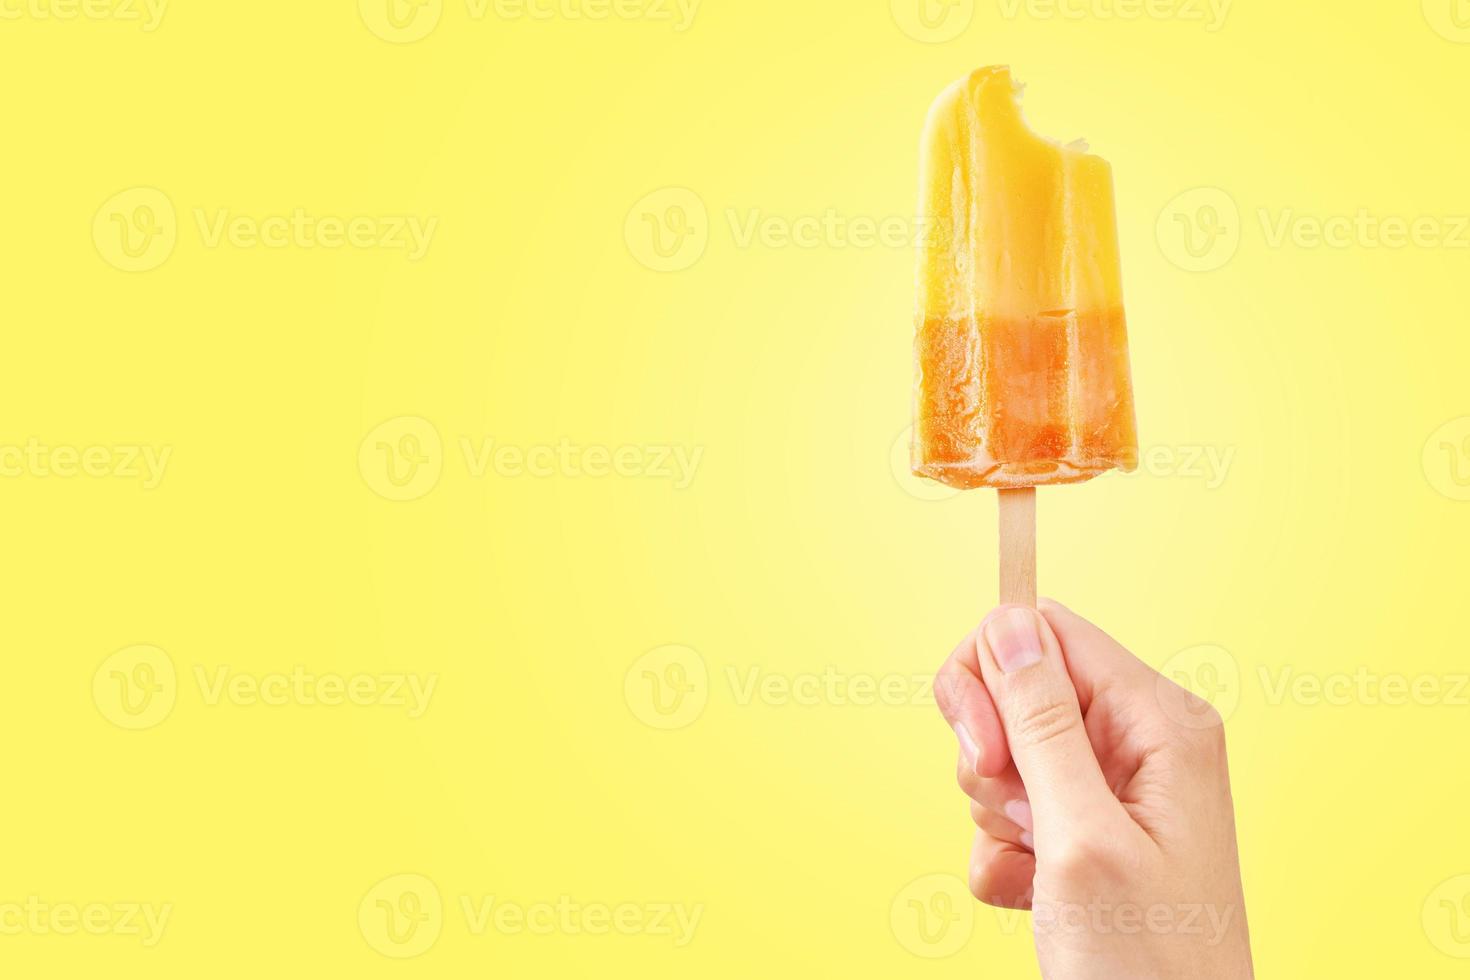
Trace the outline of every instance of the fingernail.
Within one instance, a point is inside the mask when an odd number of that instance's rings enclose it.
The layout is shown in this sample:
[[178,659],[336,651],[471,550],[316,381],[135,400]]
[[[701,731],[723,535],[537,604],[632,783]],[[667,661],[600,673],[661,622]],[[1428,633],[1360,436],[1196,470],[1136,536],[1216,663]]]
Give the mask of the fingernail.
[[959,742],[962,755],[968,768],[973,772],[978,772],[979,748],[963,723],[955,725],[955,731]]
[[1022,845],[1034,851],[1034,838],[1031,832],[1024,831],[1019,834],[1019,840]]
[[1042,651],[1035,613],[1019,608],[1009,608],[999,612],[986,621],[984,628],[985,638],[998,665],[1003,672],[1011,673],[1039,662],[1042,658]]
[[1027,801],[1021,800],[1013,800],[1006,803],[1003,808],[1005,816],[1024,830],[1029,831],[1034,830],[1031,807]]

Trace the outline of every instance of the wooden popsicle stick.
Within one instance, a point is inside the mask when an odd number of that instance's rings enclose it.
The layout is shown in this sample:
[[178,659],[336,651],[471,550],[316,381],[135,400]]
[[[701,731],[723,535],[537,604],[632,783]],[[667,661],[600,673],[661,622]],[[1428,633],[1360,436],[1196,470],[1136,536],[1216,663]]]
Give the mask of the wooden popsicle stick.
[[1036,508],[1034,487],[999,489],[999,562],[1000,600],[1002,604],[1017,604],[1035,608],[1037,601],[1036,570]]

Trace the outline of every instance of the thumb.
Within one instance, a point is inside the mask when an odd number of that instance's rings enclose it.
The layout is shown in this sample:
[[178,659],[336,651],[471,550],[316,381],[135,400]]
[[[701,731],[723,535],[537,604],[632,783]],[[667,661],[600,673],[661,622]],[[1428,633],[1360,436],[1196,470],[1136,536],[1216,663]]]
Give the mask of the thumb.
[[1107,785],[1085,729],[1080,704],[1061,646],[1049,623],[1035,610],[1019,606],[1003,606],[990,614],[976,633],[976,646],[983,679],[999,713],[1012,756],[1029,796],[1038,836],[1096,818],[1119,805]]

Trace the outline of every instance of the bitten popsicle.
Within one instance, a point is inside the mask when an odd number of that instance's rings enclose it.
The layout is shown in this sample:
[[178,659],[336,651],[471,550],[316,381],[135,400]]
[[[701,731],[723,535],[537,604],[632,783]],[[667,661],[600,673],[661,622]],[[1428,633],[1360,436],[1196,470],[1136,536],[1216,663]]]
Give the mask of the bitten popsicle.
[[1079,144],[1062,146],[1031,133],[1020,116],[1017,87],[1004,66],[980,69],[944,90],[930,109],[921,150],[921,212],[933,223],[919,256],[915,350],[916,368],[913,472],[958,488],[994,487],[1000,490],[1002,602],[1035,604],[1035,486],[1085,481],[1110,469],[1134,470],[1138,455],[1110,166]]

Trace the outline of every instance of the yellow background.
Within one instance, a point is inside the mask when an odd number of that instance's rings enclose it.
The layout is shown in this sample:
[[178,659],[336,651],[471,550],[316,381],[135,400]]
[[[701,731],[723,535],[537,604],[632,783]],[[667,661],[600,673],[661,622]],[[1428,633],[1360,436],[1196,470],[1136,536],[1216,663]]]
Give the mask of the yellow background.
[[[1,910],[28,902],[171,906],[162,940],[8,929],[0,938],[5,976],[641,976],[1036,976],[1024,921],[967,903],[931,948],[905,918],[964,873],[972,827],[953,777],[955,742],[931,705],[744,694],[748,677],[885,679],[908,697],[987,608],[996,590],[991,496],[932,494],[892,463],[909,411],[913,250],[823,229],[812,248],[781,243],[778,229],[830,214],[858,224],[913,217],[918,133],[930,98],[974,66],[1011,63],[1033,127],[1060,140],[1083,136],[1114,165],[1145,472],[1042,494],[1041,584],[1159,666],[1206,662],[1227,722],[1253,941],[1262,976],[1463,976],[1470,947],[1448,929],[1470,886],[1467,773],[1463,558],[1470,543],[1467,364],[1464,97],[1470,76],[1470,12],[1460,3],[1234,2],[1221,22],[1196,2],[1130,7],[933,1],[925,28],[914,3],[704,0],[691,21],[531,15],[454,0],[397,10],[349,2],[171,3],[151,31],[106,4],[67,20],[41,0],[4,0],[0,60],[5,100],[2,446],[168,448],[163,478],[54,473],[25,461],[0,479],[5,525]],[[438,675],[428,708],[207,700],[198,671],[261,678],[299,668],[315,675]],[[694,936],[473,931],[460,902],[702,907]],[[222,212],[257,220],[300,210],[314,217],[438,219],[428,251],[214,241],[199,228]],[[462,448],[634,447],[640,476],[473,472]],[[1278,222],[1359,214],[1440,230],[1400,248],[1275,237]],[[1271,693],[1289,676],[1430,679],[1444,694],[1408,705]],[[157,721],[130,731],[112,688],[143,659],[176,672]],[[410,960],[372,922],[403,880],[438,892]],[[146,271],[125,271],[116,218],[158,231]],[[424,485],[394,487],[379,444],[418,450]],[[657,446],[702,452],[688,487],[657,473]],[[685,667],[682,728],[648,698]],[[649,221],[689,231],[669,257],[654,251]],[[1232,456],[1219,480],[1186,461],[1204,448]],[[743,236],[754,215],[777,235]]]

